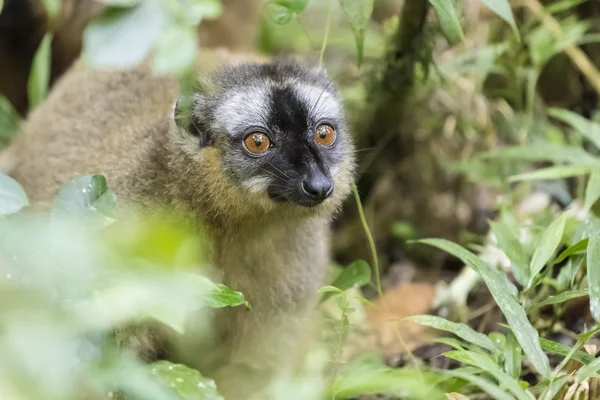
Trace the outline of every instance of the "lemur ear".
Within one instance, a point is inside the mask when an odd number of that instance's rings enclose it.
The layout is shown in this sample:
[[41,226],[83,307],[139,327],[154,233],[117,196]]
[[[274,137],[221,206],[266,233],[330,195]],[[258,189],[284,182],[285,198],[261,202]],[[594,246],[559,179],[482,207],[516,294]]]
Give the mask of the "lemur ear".
[[181,93],[175,105],[174,114],[174,119],[178,128],[183,131],[197,138],[201,147],[209,146],[211,143],[208,128],[205,124],[200,121],[196,112],[200,104],[199,97],[197,94],[186,95],[186,94]]

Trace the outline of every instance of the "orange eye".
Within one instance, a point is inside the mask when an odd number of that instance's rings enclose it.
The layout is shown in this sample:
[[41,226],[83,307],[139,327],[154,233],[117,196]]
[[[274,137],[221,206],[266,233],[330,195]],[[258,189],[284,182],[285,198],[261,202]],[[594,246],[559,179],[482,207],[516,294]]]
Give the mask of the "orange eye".
[[271,144],[270,140],[267,135],[262,133],[257,132],[249,135],[244,139],[244,144],[247,150],[252,153],[259,155],[264,153],[270,148]]
[[324,146],[329,146],[333,144],[336,138],[335,130],[331,126],[326,124],[322,124],[317,127],[316,132],[315,138],[317,143]]

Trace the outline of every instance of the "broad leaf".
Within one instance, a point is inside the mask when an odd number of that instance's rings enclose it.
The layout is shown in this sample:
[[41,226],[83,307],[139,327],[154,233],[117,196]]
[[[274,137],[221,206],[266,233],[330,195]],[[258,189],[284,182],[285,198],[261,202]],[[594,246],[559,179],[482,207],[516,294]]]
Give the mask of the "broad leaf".
[[106,179],[100,175],[90,175],[74,179],[70,181],[61,188],[58,195],[54,200],[52,208],[53,212],[73,215],[74,214],[85,216],[98,213],[109,213],[116,204],[116,195],[108,189]]
[[193,279],[198,288],[198,294],[201,300],[201,304],[212,308],[235,307],[242,305],[246,307],[246,309],[250,310],[250,305],[246,300],[244,296],[241,292],[235,291],[222,284],[216,284],[207,278],[200,275],[194,275],[189,278]]
[[[370,282],[371,278],[371,269],[368,263],[363,260],[356,260],[343,270],[330,286],[331,289],[322,290],[323,295],[321,301],[324,301],[331,297],[334,293],[339,293],[353,287],[360,287]],[[337,289],[337,292],[333,289]]]
[[564,230],[567,215],[563,213],[563,214],[550,224],[550,225],[544,232],[534,252],[530,266],[530,278],[528,286],[531,287],[535,279],[539,273],[549,261],[557,249],[560,244]]
[[4,174],[0,174],[0,216],[5,215],[13,214],[18,212],[29,205],[28,197],[20,184],[12,178]]
[[220,0],[193,0],[187,2],[185,12],[187,16],[187,20],[194,25],[199,24],[202,20],[207,19],[214,19],[220,16],[223,10],[223,6]]
[[518,381],[514,379],[503,371],[490,357],[484,354],[468,351],[453,350],[444,354],[447,357],[472,366],[478,367],[495,377],[500,383],[514,394],[518,400],[534,400],[533,396],[525,391],[518,383]]
[[169,12],[162,7],[164,3],[160,0],[143,0],[138,5],[128,8],[109,8],[87,26],[84,33],[83,48],[84,58],[90,66],[101,68],[126,68],[136,65],[149,55],[161,34],[169,22]]
[[197,32],[193,28],[179,25],[172,25],[160,38],[154,53],[153,66],[153,71],[158,75],[171,74],[180,75],[187,71],[192,70],[196,59],[197,41]]
[[53,37],[51,33],[47,33],[43,38],[35,54],[31,68],[31,72],[28,81],[27,90],[30,107],[33,108],[40,104],[47,94],[50,80],[51,56],[51,45]]
[[589,241],[587,255],[587,269],[588,274],[587,276],[588,280],[590,303],[590,307],[592,315],[596,321],[600,322],[600,235],[597,234],[590,236]]
[[549,377],[551,373],[548,357],[541,349],[538,332],[531,324],[523,307],[518,303],[511,286],[505,275],[459,245],[443,239],[427,239],[420,242],[434,246],[446,251],[461,259],[466,264],[475,269],[481,276],[497,304],[502,311],[518,341],[529,360],[543,377]]
[[370,21],[374,6],[374,0],[339,0],[341,6],[351,27],[355,39],[358,56],[358,65],[362,65],[364,50],[364,41],[367,28]]
[[470,343],[475,344],[490,351],[494,352],[498,350],[497,348],[489,337],[474,330],[466,324],[452,322],[440,317],[424,315],[417,316],[412,316],[402,319],[405,321],[415,322],[420,324],[426,326],[452,333]]
[[529,279],[529,259],[519,240],[507,225],[500,221],[490,221],[490,226],[498,241],[499,246],[505,253],[511,261],[513,266],[514,274],[520,284],[524,286],[526,285]]
[[509,24],[517,36],[519,36],[519,32],[512,12],[510,4],[508,0],[481,0],[481,2],[492,10],[492,11]]
[[181,364],[174,364],[164,360],[158,361],[150,365],[151,373],[165,386],[170,390],[176,393],[181,400],[223,400],[223,398],[217,391],[216,385],[213,380],[203,377],[198,371]]
[[293,18],[304,10],[308,4],[308,0],[272,0],[267,3],[267,11],[272,21],[280,25],[284,25],[290,22]]
[[504,348],[505,368],[506,373],[514,379],[519,379],[521,372],[521,356],[522,350],[514,334],[509,330],[507,337],[506,343]]
[[429,2],[434,8],[437,16],[439,20],[442,31],[445,37],[451,45],[454,45],[465,39],[456,10],[452,1],[444,0],[429,0]]
[[548,111],[549,115],[569,125],[587,139],[599,149],[600,149],[600,124],[591,121],[569,110],[556,108],[553,108]]

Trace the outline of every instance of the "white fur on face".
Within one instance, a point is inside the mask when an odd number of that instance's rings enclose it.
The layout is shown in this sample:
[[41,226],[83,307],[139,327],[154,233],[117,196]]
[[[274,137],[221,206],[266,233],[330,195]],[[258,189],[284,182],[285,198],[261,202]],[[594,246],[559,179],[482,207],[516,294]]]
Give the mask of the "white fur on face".
[[224,127],[229,132],[233,132],[254,125],[263,125],[265,115],[270,108],[269,87],[253,86],[251,87],[243,87],[227,94],[215,112],[216,122],[219,126]]
[[332,94],[320,87],[312,85],[295,82],[292,87],[296,95],[302,101],[306,104],[312,113],[311,117],[316,120],[330,118],[338,118],[343,112],[338,101]]
[[256,176],[249,179],[242,181],[241,186],[253,193],[266,193],[271,180],[269,176]]

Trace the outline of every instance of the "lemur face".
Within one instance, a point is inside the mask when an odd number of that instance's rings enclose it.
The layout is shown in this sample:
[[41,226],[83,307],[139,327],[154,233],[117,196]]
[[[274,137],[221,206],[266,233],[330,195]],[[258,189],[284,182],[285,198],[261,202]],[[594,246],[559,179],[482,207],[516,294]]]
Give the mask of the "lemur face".
[[241,188],[247,192],[267,198],[272,202],[292,204],[304,207],[314,207],[323,203],[340,201],[349,191],[353,162],[353,147],[347,129],[341,100],[331,81],[322,71],[309,68],[294,62],[277,62],[263,65],[241,65],[222,70],[210,78],[195,96],[190,130],[200,141],[200,146],[213,146],[221,149],[224,172]]

